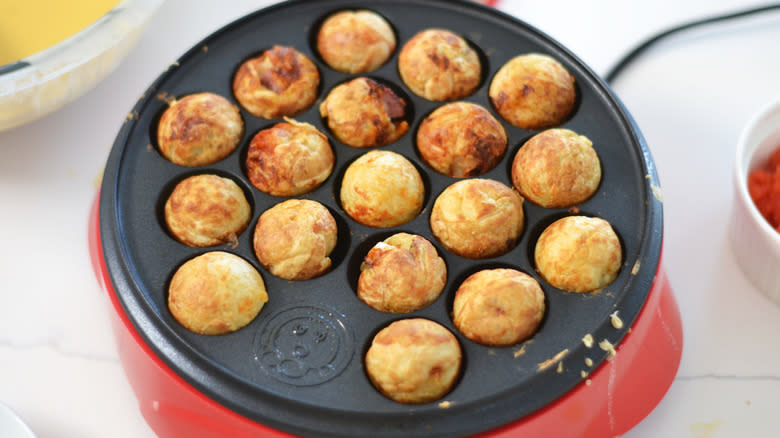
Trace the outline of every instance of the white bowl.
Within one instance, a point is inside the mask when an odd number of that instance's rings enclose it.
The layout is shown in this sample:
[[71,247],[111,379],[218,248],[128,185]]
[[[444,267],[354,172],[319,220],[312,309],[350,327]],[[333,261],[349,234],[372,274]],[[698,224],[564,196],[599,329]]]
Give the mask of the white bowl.
[[34,434],[24,422],[8,407],[0,402],[0,437],[7,438],[35,438]]
[[732,213],[731,237],[733,250],[738,264],[746,276],[758,290],[780,305],[780,233],[765,220],[753,202],[747,187],[747,177],[750,171],[767,163],[772,152],[780,146],[780,99],[765,107],[751,119],[740,135],[737,146],[733,176],[735,191]]
[[122,0],[105,15],[88,27],[68,39],[24,59],[18,64],[27,66],[0,73],[0,131],[24,124],[56,110],[79,97],[91,89],[114,69],[136,43],[146,23],[164,0]]

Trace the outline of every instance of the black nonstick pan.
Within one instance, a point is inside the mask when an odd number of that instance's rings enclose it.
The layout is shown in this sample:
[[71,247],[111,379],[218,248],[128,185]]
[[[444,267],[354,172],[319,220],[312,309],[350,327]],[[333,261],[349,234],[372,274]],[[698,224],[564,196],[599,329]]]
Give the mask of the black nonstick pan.
[[[276,429],[298,435],[366,437],[449,437],[470,435],[501,426],[539,410],[583,382],[582,366],[566,366],[591,359],[595,370],[610,354],[604,349],[586,347],[582,340],[586,334],[617,346],[641,310],[658,270],[662,237],[662,207],[654,195],[658,180],[649,151],[634,122],[606,84],[572,53],[542,32],[517,19],[474,3],[447,0],[299,1],[281,3],[232,22],[193,47],[156,79],[131,111],[116,140],[107,163],[100,195],[99,225],[106,265],[116,294],[138,333],[163,362],[205,396],[249,419]],[[464,99],[490,109],[506,130],[510,143],[501,163],[483,176],[511,185],[510,168],[516,150],[536,132],[512,126],[495,113],[486,93],[492,77],[503,64],[516,55],[533,52],[551,55],[575,76],[578,98],[574,114],[560,126],[590,137],[602,163],[603,178],[595,196],[577,206],[578,214],[608,219],[620,237],[624,261],[616,280],[600,292],[581,294],[563,292],[546,283],[535,270],[532,248],[545,226],[574,211],[567,209],[546,209],[525,201],[525,228],[517,246],[502,256],[475,261],[451,254],[434,237],[428,225],[434,198],[457,179],[443,176],[427,166],[414,148],[415,131],[424,117],[442,104],[418,97],[404,86],[397,69],[399,48],[417,32],[432,27],[448,29],[463,36],[478,50],[484,65],[483,80],[476,92]],[[336,157],[335,170],[322,186],[304,197],[326,205],[338,221],[339,236],[330,273],[308,281],[288,281],[273,276],[260,265],[252,249],[252,234],[259,214],[284,199],[261,193],[248,180],[243,162],[252,135],[280,120],[262,120],[241,109],[246,131],[240,146],[231,155],[212,165],[190,168],[176,165],[164,159],[156,147],[156,125],[168,99],[208,90],[237,103],[231,91],[232,76],[242,61],[276,44],[294,47],[315,62],[322,78],[317,103],[294,119],[310,123],[328,135]],[[317,106],[332,87],[354,76],[336,72],[320,60],[313,42],[321,21],[336,10],[366,8],[383,15],[393,26],[399,45],[390,61],[368,76],[392,85],[407,101],[411,116],[409,132],[398,141],[381,148],[405,155],[421,172],[427,193],[422,213],[409,223],[390,229],[371,228],[355,222],[342,209],[337,196],[345,166],[367,150],[350,147],[336,140],[320,117]],[[409,406],[389,400],[372,386],[364,370],[363,357],[374,334],[394,320],[413,316],[428,318],[448,327],[460,341],[464,357],[462,373],[454,388],[441,401]],[[231,251],[253,264],[264,278],[270,299],[256,319],[235,333],[217,336],[197,335],[180,326],[167,309],[167,289],[173,273],[184,261],[210,250]],[[511,347],[491,348],[469,341],[453,325],[450,313],[455,290],[467,276],[482,268],[512,267],[538,279],[546,295],[547,313],[539,330],[531,341]],[[393,315],[372,310],[355,296],[361,260],[373,244],[400,230],[421,235],[432,242],[448,266],[447,284],[437,302],[411,314]],[[168,234],[161,211],[174,185],[188,175],[214,173],[232,178],[243,188],[252,207],[252,221],[234,244],[200,249],[182,245]],[[541,365],[553,358],[562,358],[563,367]],[[617,310],[623,325],[618,329],[609,316]],[[307,350],[306,356],[294,353],[299,346]]]

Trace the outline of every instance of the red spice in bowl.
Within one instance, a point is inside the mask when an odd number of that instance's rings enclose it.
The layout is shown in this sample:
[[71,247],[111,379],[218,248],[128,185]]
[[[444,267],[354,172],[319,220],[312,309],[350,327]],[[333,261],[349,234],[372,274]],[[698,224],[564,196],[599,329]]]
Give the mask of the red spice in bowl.
[[780,233],[780,145],[772,154],[767,165],[763,167],[757,168],[750,172],[748,179],[748,190],[753,201],[761,214],[771,225],[775,229]]

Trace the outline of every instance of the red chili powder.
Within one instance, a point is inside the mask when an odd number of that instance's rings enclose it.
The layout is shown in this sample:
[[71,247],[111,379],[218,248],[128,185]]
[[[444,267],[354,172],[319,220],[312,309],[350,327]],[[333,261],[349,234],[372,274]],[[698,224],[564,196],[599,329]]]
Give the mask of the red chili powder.
[[780,146],[773,153],[770,158],[767,166],[753,170],[748,177],[748,190],[754,202],[758,209],[767,221],[780,233]]

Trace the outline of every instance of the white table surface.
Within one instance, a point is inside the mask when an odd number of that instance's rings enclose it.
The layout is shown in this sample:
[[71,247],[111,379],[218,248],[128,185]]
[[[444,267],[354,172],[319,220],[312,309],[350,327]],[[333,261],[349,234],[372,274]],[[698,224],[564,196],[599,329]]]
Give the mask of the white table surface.
[[[732,195],[731,174],[735,144],[740,131],[754,112],[780,95],[780,13],[776,12],[685,33],[658,45],[617,80],[613,87],[636,119],[652,150],[664,191],[665,237],[664,262],[683,316],[684,350],[677,378],[659,406],[625,437],[774,437],[780,429],[780,308],[755,291],[737,268],[727,240]],[[139,43],[115,72],[77,101],[44,118],[0,135],[0,401],[16,411],[39,438],[150,437],[154,434],[142,419],[119,362],[110,326],[106,300],[92,273],[87,246],[87,218],[111,144],[127,113],[152,80],[189,47],[229,21],[271,2],[265,1],[168,0],[153,18]],[[502,0],[499,7],[536,26],[572,50],[598,73],[604,74],[622,53],[650,34],[683,21],[748,6],[743,0],[542,1]]]

